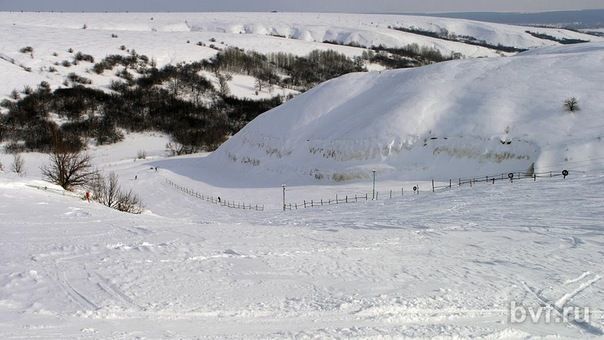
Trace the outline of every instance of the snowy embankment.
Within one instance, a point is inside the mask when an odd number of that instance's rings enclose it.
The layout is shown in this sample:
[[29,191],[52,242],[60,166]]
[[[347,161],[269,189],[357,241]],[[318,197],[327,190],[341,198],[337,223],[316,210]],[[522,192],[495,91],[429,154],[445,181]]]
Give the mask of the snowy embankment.
[[[548,48],[506,58],[480,59],[447,62],[420,68],[348,75],[327,82],[277,108],[261,115],[207,158],[191,163],[188,169],[177,169],[185,175],[226,186],[241,184],[276,186],[282,184],[332,183],[369,179],[373,168],[382,179],[443,180],[497,174],[510,171],[527,171],[534,165],[537,171],[604,168],[603,134],[604,90],[600,83],[604,76],[604,44],[597,43],[578,46]],[[562,104],[569,97],[577,97],[581,111],[566,112]],[[241,179],[240,172],[246,172],[246,179]]]

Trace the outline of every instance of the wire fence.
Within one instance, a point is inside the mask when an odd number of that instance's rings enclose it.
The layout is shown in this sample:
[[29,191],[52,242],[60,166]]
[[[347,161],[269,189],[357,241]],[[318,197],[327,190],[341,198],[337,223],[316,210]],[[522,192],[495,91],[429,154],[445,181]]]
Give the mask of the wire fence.
[[293,202],[285,203],[283,207],[285,211],[286,210],[294,210],[326,206],[333,205],[355,203],[371,200],[370,194],[364,193],[366,194],[340,195],[336,194],[334,198],[330,198],[314,200],[304,200],[300,202]]
[[512,183],[519,180],[531,179],[535,181],[539,178],[547,178],[562,177],[566,178],[570,173],[566,170],[557,173],[552,171],[544,172],[526,172],[518,171],[482,177],[462,178],[458,178],[455,182],[452,178],[447,183],[431,181],[431,185],[428,189],[420,188],[419,184],[414,185],[406,190],[402,185],[400,188],[383,191],[374,190],[370,193],[339,196],[336,193],[335,198],[325,198],[317,200],[305,200],[301,202],[287,202],[283,199],[283,210],[294,210],[334,205],[341,204],[365,202],[371,200],[376,200],[391,199],[408,195],[418,195],[424,191],[430,191],[434,193],[441,191],[453,189],[453,187],[469,186],[471,187],[480,183],[493,184],[499,181],[508,181]]
[[176,189],[186,194],[191,196],[205,201],[209,203],[224,207],[236,209],[246,210],[265,211],[264,205],[233,201],[225,200],[218,196],[214,197],[216,196],[202,194],[192,189],[179,185],[168,179],[164,179],[166,183]]
[[[522,180],[531,179],[535,181],[539,178],[545,178],[562,177],[566,178],[569,174],[568,170],[564,170],[560,172],[547,171],[549,172],[516,172],[504,173],[496,175],[491,176],[468,178],[462,178],[458,179],[458,186],[468,185],[472,186],[478,183],[489,183],[494,184],[498,181],[508,181],[513,182],[518,180]],[[434,186],[434,189],[451,188],[451,180],[448,186]]]
[[[282,211],[324,207],[343,204],[351,204],[365,202],[372,200],[379,200],[390,199],[412,195],[418,195],[422,192],[431,192],[435,193],[439,191],[450,190],[455,187],[468,186],[472,187],[480,183],[489,184],[494,184],[501,181],[508,181],[512,183],[519,180],[531,180],[536,181],[540,178],[550,178],[561,177],[566,178],[570,173],[566,170],[559,172],[547,171],[549,172],[528,172],[518,171],[487,176],[467,178],[450,179],[448,183],[431,181],[431,186],[420,188],[419,183],[407,189],[402,185],[400,188],[380,191],[374,189],[369,193],[362,193],[342,195],[338,194],[333,197],[305,200],[294,202],[290,202],[286,201],[286,186],[283,187]],[[265,204],[256,204],[246,203],[242,201],[234,201],[224,200],[216,196],[202,194],[190,188],[179,185],[168,179],[164,179],[167,184],[184,193],[212,204],[235,209],[265,211]]]

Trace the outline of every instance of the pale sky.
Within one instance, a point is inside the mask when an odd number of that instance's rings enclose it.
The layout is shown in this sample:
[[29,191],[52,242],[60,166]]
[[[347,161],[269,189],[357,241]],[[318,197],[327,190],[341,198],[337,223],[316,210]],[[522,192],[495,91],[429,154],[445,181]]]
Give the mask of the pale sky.
[[501,11],[540,11],[563,10],[592,9],[604,9],[604,0],[431,0],[280,0],[91,0],[0,0],[0,10],[5,11],[143,11],[244,11],[268,11],[272,10],[285,11],[344,12],[391,13],[414,12]]

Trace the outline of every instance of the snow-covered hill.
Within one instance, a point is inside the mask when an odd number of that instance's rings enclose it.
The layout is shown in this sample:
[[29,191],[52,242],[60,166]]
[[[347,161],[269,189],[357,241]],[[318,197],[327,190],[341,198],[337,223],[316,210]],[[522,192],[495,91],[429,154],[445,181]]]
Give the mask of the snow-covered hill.
[[[447,179],[475,175],[487,175],[510,171],[527,170],[534,163],[538,171],[553,168],[580,166],[604,167],[603,135],[604,131],[604,88],[600,85],[604,75],[604,43],[576,46],[549,48],[518,55],[513,57],[454,61],[414,69],[352,74],[325,83],[281,106],[258,117],[206,159],[200,161],[197,166],[206,169],[197,175],[203,178],[216,171],[239,179],[241,171],[247,173],[249,183],[275,185],[282,183],[318,183],[368,179],[372,169],[376,169],[382,178],[411,179]],[[570,97],[578,97],[581,111],[570,113],[563,110],[563,102]]]
[[[219,48],[234,46],[263,53],[284,52],[304,55],[315,49],[332,49],[350,56],[359,56],[365,48],[329,44],[324,41],[368,47],[381,45],[392,48],[415,44],[436,49],[445,55],[459,53],[466,57],[493,57],[503,54],[490,48],[395,30],[391,27],[413,28],[436,33],[448,32],[457,36],[467,36],[492,44],[524,49],[542,46],[559,45],[556,41],[538,38],[526,32],[528,30],[560,39],[600,41],[604,38],[559,29],[531,28],[454,19],[390,15],[298,13],[25,13],[1,12],[0,17],[0,70],[4,80],[0,86],[0,97],[5,97],[14,89],[21,90],[25,85],[34,86],[43,81],[49,82],[53,88],[60,87],[68,73],[74,72],[93,80],[93,86],[102,88],[117,78],[113,75],[98,76],[89,71],[92,65],[85,63],[68,67],[61,66],[64,60],[72,60],[73,56],[69,49],[92,55],[98,60],[110,54],[126,54],[118,48],[123,45],[153,59],[160,65],[211,58],[218,52],[209,45]],[[27,46],[33,47],[33,53],[20,53],[19,50]],[[247,91],[241,96],[252,96]],[[206,46],[198,46],[199,41]],[[57,71],[49,72],[53,67]]]
[[[276,208],[281,200],[280,188],[223,190],[216,192],[229,200],[248,196],[273,207],[261,212],[223,208],[182,193],[164,183],[165,176],[195,188],[204,184],[176,176],[165,169],[149,170],[156,161],[133,161],[137,148],[152,148],[150,138],[137,138],[117,146],[103,147],[91,152],[99,167],[119,173],[121,184],[140,194],[149,212],[142,215],[125,214],[72,196],[32,188],[25,185],[53,186],[0,171],[0,336],[4,339],[128,339],[137,338],[164,339],[233,338],[255,339],[326,338],[456,338],[521,339],[546,336],[568,339],[602,336],[604,297],[602,254],[604,201],[602,194],[604,176],[574,173],[565,180],[559,178],[468,186],[434,194],[407,195],[397,198],[283,212]],[[555,322],[510,322],[510,301],[538,312],[545,305],[588,307],[592,313],[589,323]],[[288,189],[288,198],[294,193],[301,198],[324,197],[329,190],[342,190],[342,186],[324,187],[309,186]],[[174,158],[169,160],[176,168],[187,160]],[[366,191],[371,185],[364,183],[355,187]],[[28,159],[26,165],[33,167],[34,159]],[[399,183],[409,190],[411,183]]]

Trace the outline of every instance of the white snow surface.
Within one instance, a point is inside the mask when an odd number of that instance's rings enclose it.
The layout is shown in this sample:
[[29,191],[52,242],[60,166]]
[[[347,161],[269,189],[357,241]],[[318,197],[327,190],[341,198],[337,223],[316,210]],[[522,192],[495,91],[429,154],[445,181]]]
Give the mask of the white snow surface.
[[[0,72],[4,81],[0,85],[0,97],[5,97],[14,89],[21,90],[25,85],[34,86],[45,80],[54,88],[60,87],[68,74],[74,72],[93,81],[93,86],[103,88],[116,78],[112,71],[99,76],[89,70],[92,65],[86,62],[71,67],[55,66],[54,63],[73,59],[73,54],[66,52],[70,49],[94,56],[98,60],[110,54],[126,54],[118,48],[122,45],[155,60],[159,66],[211,58],[218,52],[208,46],[213,43],[218,49],[233,46],[262,53],[285,52],[304,55],[315,49],[332,49],[351,57],[360,55],[364,49],[323,43],[327,40],[345,44],[355,43],[365,47],[383,45],[389,47],[401,47],[415,43],[421,46],[436,48],[447,56],[454,51],[468,57],[497,57],[499,53],[488,48],[393,30],[387,27],[414,27],[437,32],[444,29],[459,35],[465,35],[494,44],[524,48],[559,45],[554,41],[535,38],[525,31],[541,32],[558,38],[569,38],[604,42],[604,38],[564,30],[503,25],[456,19],[394,15],[303,13],[38,13],[0,12]],[[33,55],[20,53],[20,49],[30,45],[34,50]],[[48,73],[49,67],[55,67],[58,72]],[[207,46],[196,46],[200,41]],[[31,68],[30,73],[23,68]]]
[[[445,180],[471,176],[481,176],[526,170],[534,164],[537,171],[560,170],[564,168],[604,168],[603,134],[604,130],[604,88],[600,85],[604,77],[604,45],[599,43],[565,47],[550,47],[511,57],[452,61],[413,69],[351,74],[329,81],[258,117],[206,159],[193,162],[185,174],[211,182],[211,173],[221,172],[222,176],[217,183],[227,186],[234,181],[242,182],[240,174],[245,172],[248,185],[265,185],[327,183],[369,179],[374,169],[382,179]],[[563,101],[571,97],[577,97],[581,110],[573,113],[564,111]]]
[[[423,190],[420,194],[368,201],[281,212],[278,207],[281,201],[281,188],[222,188],[181,176],[162,167],[156,173],[152,166],[171,163],[173,168],[185,167],[189,157],[172,158],[157,162],[164,155],[159,136],[129,134],[123,143],[89,150],[98,168],[117,172],[124,188],[131,188],[143,198],[147,212],[134,216],[83,201],[79,195],[66,194],[39,179],[34,168],[47,160],[43,155],[28,154],[26,177],[0,171],[0,334],[3,339],[59,339],[320,338],[479,338],[500,339],[539,337],[576,338],[601,336],[604,322],[601,312],[604,305],[602,250],[603,243],[604,179],[600,172],[574,172],[565,180],[559,177],[509,183],[480,184],[434,193]],[[594,312],[589,324],[562,323],[510,323],[509,301],[537,308],[541,304],[588,307]],[[254,200],[267,205],[265,211],[234,210],[214,205],[183,193],[166,184],[166,178],[206,194],[220,195],[227,200]],[[288,199],[309,199],[347,192],[369,192],[371,182],[332,186],[301,186],[287,188]],[[379,191],[401,185],[407,190],[417,182],[377,182]],[[152,160],[134,160],[137,150],[144,148]],[[29,185],[50,188],[40,191]]]

